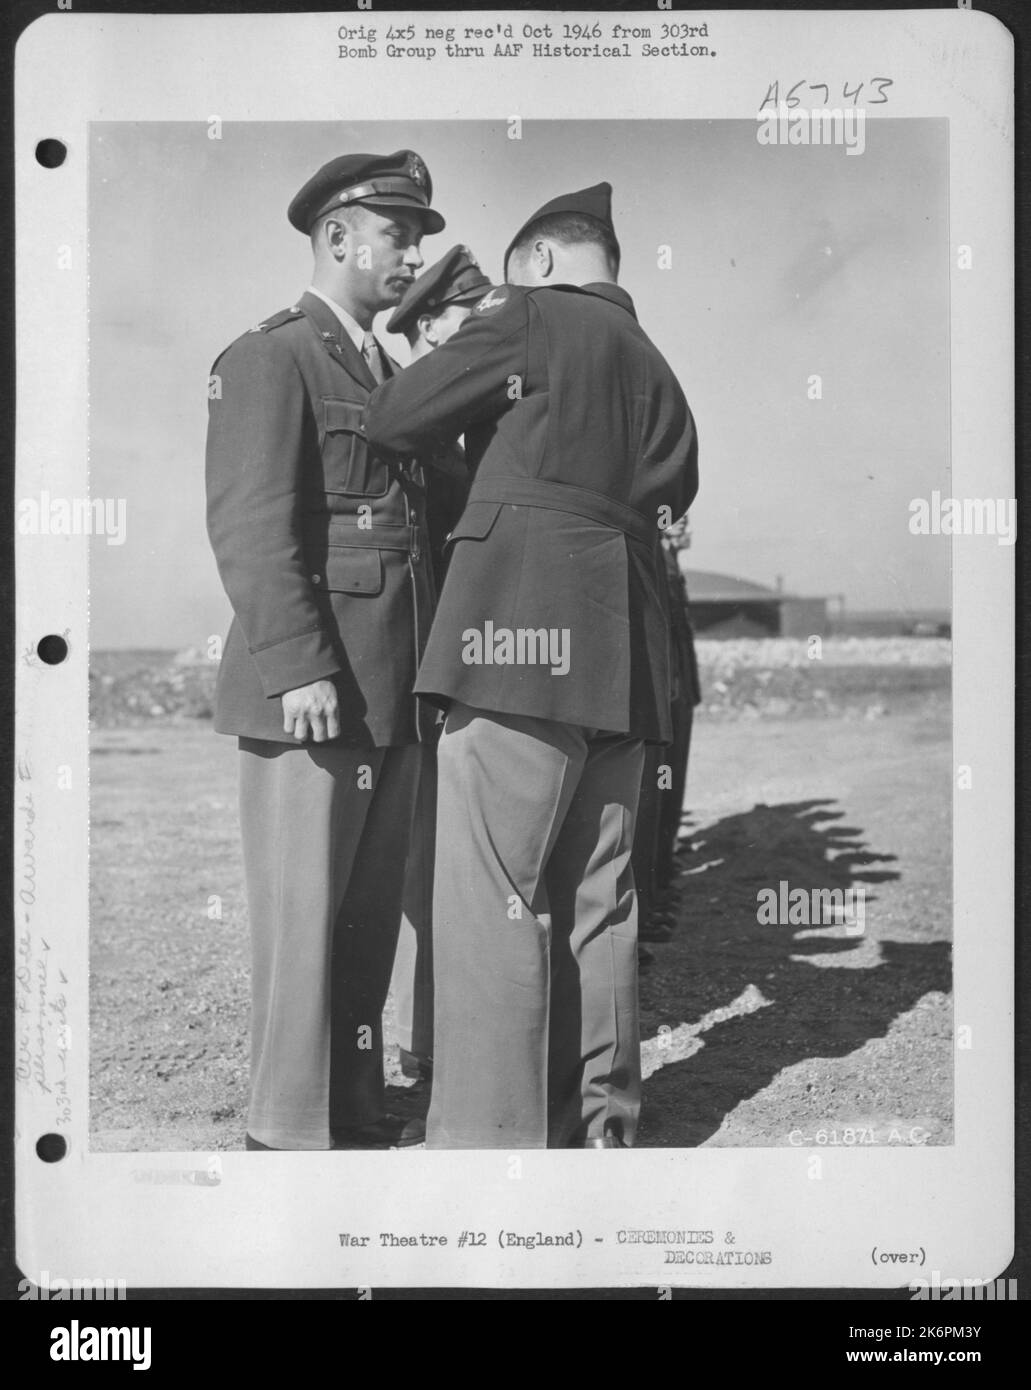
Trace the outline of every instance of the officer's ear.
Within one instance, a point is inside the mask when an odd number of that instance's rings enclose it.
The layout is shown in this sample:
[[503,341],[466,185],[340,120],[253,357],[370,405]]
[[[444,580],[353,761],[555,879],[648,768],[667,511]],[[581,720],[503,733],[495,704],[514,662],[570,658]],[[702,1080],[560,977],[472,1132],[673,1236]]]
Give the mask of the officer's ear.
[[342,261],[346,254],[346,243],[349,227],[341,217],[333,216],[325,219],[320,230],[320,240],[336,261]]
[[337,262],[345,259],[347,252],[347,234],[353,226],[353,214],[337,213],[322,220],[321,227],[315,228],[311,238],[315,244],[315,255],[322,246]]
[[530,261],[541,278],[546,280],[551,274],[554,267],[554,253],[550,242],[542,238],[533,242],[530,252]]
[[416,321],[421,337],[433,347],[438,346],[440,341],[436,328],[436,316],[429,314],[421,314]]

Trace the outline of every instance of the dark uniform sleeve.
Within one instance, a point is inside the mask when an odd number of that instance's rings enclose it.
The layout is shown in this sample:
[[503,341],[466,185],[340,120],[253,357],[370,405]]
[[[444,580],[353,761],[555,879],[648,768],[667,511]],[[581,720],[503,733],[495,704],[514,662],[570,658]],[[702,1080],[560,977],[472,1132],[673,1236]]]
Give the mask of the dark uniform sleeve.
[[648,465],[667,468],[676,475],[678,486],[676,496],[671,502],[672,517],[676,520],[685,514],[697,496],[699,484],[698,457],[698,437],[694,419],[680,386],[673,382],[672,408],[664,411],[651,432],[647,457]]
[[222,581],[268,698],[338,673],[342,665],[323,626],[304,560],[297,524],[304,452],[304,417],[308,396],[291,351],[272,334],[254,331],[235,342],[217,361],[211,371],[220,381],[221,398],[210,399],[206,462],[208,531]]
[[398,455],[419,454],[423,462],[435,464],[435,451],[445,449],[473,424],[502,415],[521,397],[526,376],[528,310],[525,294],[508,286],[491,291],[474,309],[455,335],[447,342],[374,390],[363,417],[367,436],[376,447]]
[[426,521],[433,567],[438,589],[442,586],[447,564],[445,549],[449,536],[464,511],[470,487],[470,479],[464,463],[464,452],[457,443],[450,452],[454,469],[438,464],[441,470],[429,472],[426,477],[427,496],[426,507]]

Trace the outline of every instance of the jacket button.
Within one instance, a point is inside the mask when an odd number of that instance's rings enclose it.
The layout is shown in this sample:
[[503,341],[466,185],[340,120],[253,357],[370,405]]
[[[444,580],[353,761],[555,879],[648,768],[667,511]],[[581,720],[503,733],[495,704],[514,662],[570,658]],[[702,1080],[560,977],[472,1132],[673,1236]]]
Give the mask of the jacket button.
[[318,573],[311,576],[311,582],[316,585],[321,584],[321,577]]

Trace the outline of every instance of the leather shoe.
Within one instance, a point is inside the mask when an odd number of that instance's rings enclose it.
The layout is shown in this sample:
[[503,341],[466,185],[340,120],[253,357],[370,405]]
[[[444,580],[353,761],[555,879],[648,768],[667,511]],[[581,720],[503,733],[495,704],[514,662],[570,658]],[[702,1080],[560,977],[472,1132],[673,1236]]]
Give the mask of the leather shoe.
[[601,1134],[586,1137],[578,1147],[589,1149],[606,1149],[617,1148],[624,1149],[628,1147],[624,1142],[622,1136],[622,1121],[607,1121]]
[[406,1148],[425,1141],[425,1123],[422,1119],[414,1118],[407,1119],[393,1114],[385,1114],[377,1120],[361,1126],[344,1126],[333,1129],[333,1147],[337,1149],[368,1148]]

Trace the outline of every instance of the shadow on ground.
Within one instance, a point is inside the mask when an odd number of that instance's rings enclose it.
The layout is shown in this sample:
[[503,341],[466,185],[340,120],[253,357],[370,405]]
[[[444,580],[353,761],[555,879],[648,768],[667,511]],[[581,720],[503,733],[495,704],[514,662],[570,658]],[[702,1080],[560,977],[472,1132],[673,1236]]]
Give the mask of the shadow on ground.
[[[680,857],[678,924],[672,943],[654,948],[655,962],[642,977],[641,998],[646,1075],[640,1143],[649,1146],[695,1147],[713,1136],[736,1105],[764,1090],[782,1071],[808,1059],[842,1058],[887,1033],[896,1020],[930,992],[948,993],[952,983],[948,942],[884,940],[876,888],[901,878],[892,853],[871,851],[858,828],[841,823],[844,813],[826,799],[758,806],[690,834]],[[867,934],[848,937],[843,926],[763,925],[757,919],[758,893],[784,882],[794,889],[865,889]],[[894,1078],[874,1078],[849,1100],[854,1113],[884,1111]],[[784,1144],[798,1115],[774,1114],[758,1143]]]

